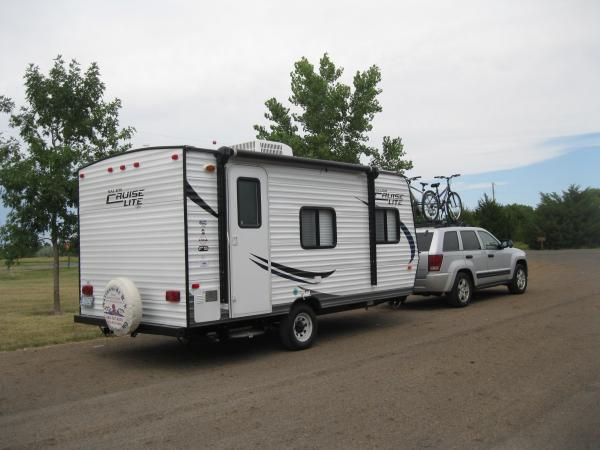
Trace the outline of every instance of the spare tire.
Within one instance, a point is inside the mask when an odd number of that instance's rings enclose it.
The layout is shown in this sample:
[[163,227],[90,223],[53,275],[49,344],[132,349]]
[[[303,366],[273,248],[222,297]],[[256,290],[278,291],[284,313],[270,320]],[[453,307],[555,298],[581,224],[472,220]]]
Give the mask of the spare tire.
[[134,332],[138,327],[142,318],[142,304],[140,295],[137,288],[132,280],[125,278],[116,278],[109,281],[105,288],[103,300],[103,305],[104,317],[108,327],[115,335],[122,336]]

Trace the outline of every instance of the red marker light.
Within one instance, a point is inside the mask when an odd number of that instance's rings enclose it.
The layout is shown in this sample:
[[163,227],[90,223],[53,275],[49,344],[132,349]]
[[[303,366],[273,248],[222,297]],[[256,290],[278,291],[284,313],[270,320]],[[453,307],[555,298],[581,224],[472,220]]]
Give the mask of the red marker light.
[[83,295],[88,296],[93,296],[93,286],[91,285],[83,285],[81,291]]
[[127,168],[126,167],[125,165],[120,165],[120,167],[119,167],[121,171],[123,171]]
[[200,288],[200,284],[198,283],[193,283],[191,287],[193,288],[191,289],[198,289]]
[[134,162],[133,165],[134,168],[138,168],[140,167],[140,163],[138,162]]
[[79,176],[80,179],[83,179],[84,177],[84,173],[81,173]]
[[177,160],[178,160],[179,157],[178,154],[174,154],[171,156],[172,160],[176,161]]
[[166,291],[165,299],[169,302],[179,302],[180,300],[180,292],[178,291]]
[[113,172],[113,168],[112,167],[108,167],[107,171],[109,172],[107,173],[112,173]]

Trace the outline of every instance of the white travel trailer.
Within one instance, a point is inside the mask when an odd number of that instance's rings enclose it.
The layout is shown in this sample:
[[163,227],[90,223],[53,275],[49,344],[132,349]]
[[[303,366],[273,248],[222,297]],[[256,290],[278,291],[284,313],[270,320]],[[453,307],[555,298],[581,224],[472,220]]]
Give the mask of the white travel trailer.
[[408,185],[403,177],[367,166],[293,157],[287,145],[263,141],[212,150],[186,146],[138,148],[94,163],[79,169],[80,289],[80,310],[74,321],[98,325],[115,334],[153,333],[186,338],[211,332],[234,335],[249,334],[278,324],[283,344],[296,350],[310,346],[317,332],[316,315],[373,305],[400,298],[412,293],[417,264],[414,225]]

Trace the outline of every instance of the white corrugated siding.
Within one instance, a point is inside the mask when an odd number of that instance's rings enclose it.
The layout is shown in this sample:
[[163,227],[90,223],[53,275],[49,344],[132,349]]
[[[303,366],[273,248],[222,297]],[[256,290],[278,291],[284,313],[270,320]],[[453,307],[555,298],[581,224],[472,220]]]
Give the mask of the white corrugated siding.
[[[219,290],[219,253],[218,218],[211,214],[188,198],[187,202],[188,224],[188,246],[189,278],[190,284],[199,283],[201,289],[192,292],[194,299],[191,306],[192,310],[190,316],[196,323],[220,319],[220,302],[218,296],[216,302],[205,302],[205,297],[202,293]],[[205,164],[216,164],[215,157],[211,154],[194,151],[189,151],[187,155],[187,181],[193,189],[212,210],[218,213],[217,192],[217,171],[209,172],[204,169]],[[208,245],[208,251],[199,251],[199,245]],[[202,236],[203,228],[206,241]]]
[[[159,149],[132,152],[99,162],[81,170],[85,177],[80,180],[80,249],[81,283],[94,285],[94,308],[82,308],[82,315],[103,316],[102,303],[105,285],[111,278],[126,277],[134,281],[142,297],[144,323],[180,326],[186,326],[185,295],[185,274],[183,188],[183,150]],[[108,189],[118,189],[126,191],[130,189],[144,189],[143,203],[140,208],[106,204]],[[178,303],[165,302],[165,290],[180,290],[182,300]],[[121,164],[127,165],[125,172],[118,169]],[[133,168],[133,162],[139,162],[140,168]],[[172,154],[178,154],[178,160],[172,160]],[[108,167],[113,167],[113,173],[107,173]]]
[[[378,245],[378,266],[379,284],[371,287],[370,279],[368,211],[367,202],[367,178],[364,173],[297,167],[287,167],[266,164],[265,167],[268,173],[271,246],[271,260],[276,263],[313,272],[324,272],[335,270],[334,274],[314,285],[305,285],[273,275],[272,280],[272,303],[276,305],[289,303],[298,298],[294,288],[301,287],[324,293],[338,295],[350,295],[392,289],[409,288],[413,286],[414,273],[406,270],[411,253],[405,239],[401,238],[400,243],[395,245]],[[300,244],[299,211],[302,206],[328,207],[335,209],[337,228],[337,246],[332,249],[302,249]],[[387,186],[405,192],[406,184],[400,177],[380,175],[379,187]],[[400,210],[401,218],[412,231],[412,213],[401,205]]]
[[[400,241],[396,244],[377,244],[378,288],[390,289],[400,287],[413,287],[417,264],[418,256],[416,252],[416,238],[409,192],[407,183],[403,178],[392,174],[382,173],[375,179],[376,201],[376,207],[397,208],[399,212],[400,221],[406,226],[413,240],[413,258],[411,262],[411,247],[408,238],[403,231],[399,230]],[[385,199],[381,199],[382,195],[376,193],[382,191],[390,194],[400,204],[395,204],[395,200],[389,201]],[[398,193],[399,197],[393,195]]]

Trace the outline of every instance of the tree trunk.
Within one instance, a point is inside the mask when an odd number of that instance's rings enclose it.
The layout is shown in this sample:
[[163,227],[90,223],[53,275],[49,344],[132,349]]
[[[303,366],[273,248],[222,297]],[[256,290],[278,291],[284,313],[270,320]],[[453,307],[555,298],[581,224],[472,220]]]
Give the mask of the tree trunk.
[[58,240],[56,237],[56,233],[52,233],[53,235],[52,239],[53,255],[53,266],[54,296],[54,314],[61,314],[60,297],[59,272],[59,253]]

